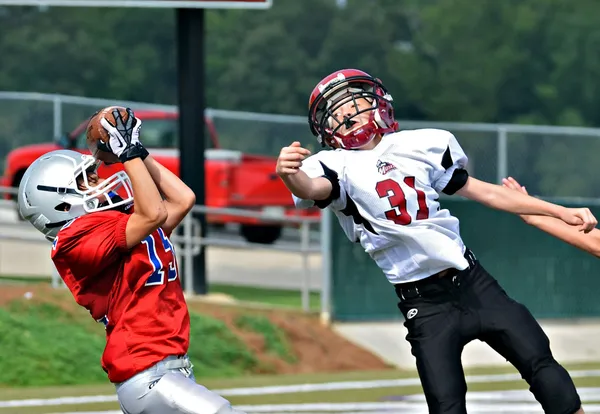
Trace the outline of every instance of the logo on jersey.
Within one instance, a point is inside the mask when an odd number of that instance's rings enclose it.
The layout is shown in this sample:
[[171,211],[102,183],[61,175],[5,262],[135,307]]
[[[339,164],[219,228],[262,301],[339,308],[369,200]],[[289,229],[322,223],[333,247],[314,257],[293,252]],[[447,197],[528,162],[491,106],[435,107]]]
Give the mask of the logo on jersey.
[[407,319],[411,319],[415,317],[417,315],[418,311],[416,308],[411,308],[407,313]]
[[388,162],[384,161],[378,160],[376,166],[378,170],[378,172],[382,175],[384,175],[393,170],[397,168],[392,164]]
[[108,326],[109,321],[107,315],[104,315],[103,317],[97,320],[97,322],[103,324],[105,328]]

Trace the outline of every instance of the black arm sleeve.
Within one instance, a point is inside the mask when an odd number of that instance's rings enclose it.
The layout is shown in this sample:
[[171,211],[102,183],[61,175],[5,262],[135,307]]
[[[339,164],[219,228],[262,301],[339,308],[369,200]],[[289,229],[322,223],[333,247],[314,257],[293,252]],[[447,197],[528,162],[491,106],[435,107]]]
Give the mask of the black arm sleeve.
[[340,187],[338,178],[338,174],[334,171],[326,166],[323,162],[319,161],[324,171],[323,177],[330,181],[332,185],[332,190],[328,198],[323,200],[314,200],[316,206],[323,209],[330,205],[332,201],[340,197]]
[[468,172],[464,169],[456,169],[453,174],[450,180],[446,186],[442,191],[444,193],[448,195],[453,195],[465,185],[467,181],[469,176]]

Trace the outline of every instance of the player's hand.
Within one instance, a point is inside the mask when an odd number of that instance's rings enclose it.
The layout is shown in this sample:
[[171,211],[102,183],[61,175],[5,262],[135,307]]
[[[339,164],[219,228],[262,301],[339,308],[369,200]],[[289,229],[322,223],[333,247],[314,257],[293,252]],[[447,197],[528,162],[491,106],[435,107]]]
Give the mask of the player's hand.
[[[502,180],[503,187],[504,187],[518,191],[526,195],[528,195],[528,193],[525,186],[521,186],[513,177],[508,177],[503,179]],[[529,219],[532,217],[528,215],[520,215],[521,219],[527,223],[529,223]]]
[[302,147],[299,141],[295,141],[289,146],[281,148],[280,154],[277,160],[276,171],[279,176],[283,176],[296,174],[301,166],[303,160],[311,154],[309,150]]
[[135,117],[135,115],[131,109],[127,107],[128,119],[125,121],[118,110],[114,109],[113,114],[115,121],[115,126],[104,117],[100,120],[101,124],[107,131],[109,136],[108,149],[122,161],[120,162],[125,162],[134,158],[140,158],[144,159],[148,154],[140,142],[140,134],[142,123],[140,119]]
[[565,223],[579,227],[579,231],[586,233],[588,233],[595,228],[598,223],[597,220],[588,208],[565,208],[565,213],[560,217]]
[[511,189],[516,190],[527,195],[528,195],[528,193],[525,187],[526,186],[521,186],[513,177],[510,177],[502,179],[503,186]]
[[[579,231],[587,233],[594,229],[598,223],[596,219],[588,208],[565,208],[565,213],[561,218],[565,223],[579,227]],[[520,185],[514,178],[509,177],[502,180],[503,186],[523,193],[527,195],[528,193],[525,187]],[[521,218],[526,222],[528,222],[531,216],[521,215]]]

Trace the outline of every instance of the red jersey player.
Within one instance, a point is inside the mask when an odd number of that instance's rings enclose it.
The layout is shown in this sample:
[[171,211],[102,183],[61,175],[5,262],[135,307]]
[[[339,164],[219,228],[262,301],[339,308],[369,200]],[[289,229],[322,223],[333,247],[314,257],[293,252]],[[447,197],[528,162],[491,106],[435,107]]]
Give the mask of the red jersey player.
[[101,121],[110,138],[107,147],[123,163],[125,172],[119,172],[106,179],[100,179],[95,172],[100,162],[91,156],[68,150],[53,151],[38,158],[26,171],[19,189],[19,207],[21,214],[52,242],[52,260],[78,304],[86,308],[94,319],[105,324],[107,342],[102,358],[102,366],[115,386],[122,410],[129,414],[209,413],[214,414],[239,413],[225,399],[196,383],[188,356],[190,320],[180,281],[174,248],[168,236],[195,204],[195,195],[182,181],[150,156],[139,140],[141,121],[128,109],[128,120],[115,111],[116,126],[105,119]]
[[[576,226],[571,226],[564,223],[551,217],[528,215],[520,215],[524,222],[541,230],[569,244],[597,257],[600,257],[600,230],[596,227],[588,233],[581,232]],[[512,177],[503,178],[503,186],[509,188],[528,194],[526,188],[520,185],[518,181]]]

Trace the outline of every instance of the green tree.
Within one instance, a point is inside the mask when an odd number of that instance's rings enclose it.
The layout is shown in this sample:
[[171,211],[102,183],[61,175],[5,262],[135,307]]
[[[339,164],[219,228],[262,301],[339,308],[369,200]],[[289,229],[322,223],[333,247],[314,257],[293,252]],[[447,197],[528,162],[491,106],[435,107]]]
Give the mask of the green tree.
[[[275,0],[271,10],[211,10],[206,12],[206,105],[222,109],[306,115],[308,97],[316,82],[335,69],[355,66],[381,78],[393,94],[397,118],[403,120],[523,123],[594,126],[600,127],[600,30],[595,18],[600,14],[600,3],[594,0],[479,0],[475,6],[472,0],[348,0],[343,8],[336,7],[336,0]],[[31,7],[0,7],[0,57],[0,90],[34,91],[173,104],[177,102],[175,14],[172,10],[107,8],[51,8],[46,11]],[[573,141],[569,138],[509,136],[509,171],[527,179],[530,189],[555,195],[594,194],[583,178],[599,176],[589,154],[595,153],[593,141]],[[52,109],[48,106],[0,102],[4,138],[0,137],[0,157],[10,148],[29,142],[49,139]],[[268,153],[292,139],[314,142],[305,123],[283,128],[276,124],[248,126],[223,120],[221,133],[225,142],[237,141],[241,131],[249,138],[244,149],[261,148]],[[495,137],[455,131],[473,160],[473,167],[479,176],[495,178],[497,151]],[[82,109],[66,108],[65,125],[71,127],[81,120]],[[581,162],[566,165],[561,158],[568,152]]]
[[0,38],[0,54],[4,57],[0,71],[0,89],[54,93],[157,102],[175,102],[176,87],[174,49],[174,13],[149,9],[140,9],[133,13],[129,9],[115,8],[69,8],[57,7],[41,13],[37,8],[7,8],[0,20],[3,34]]

